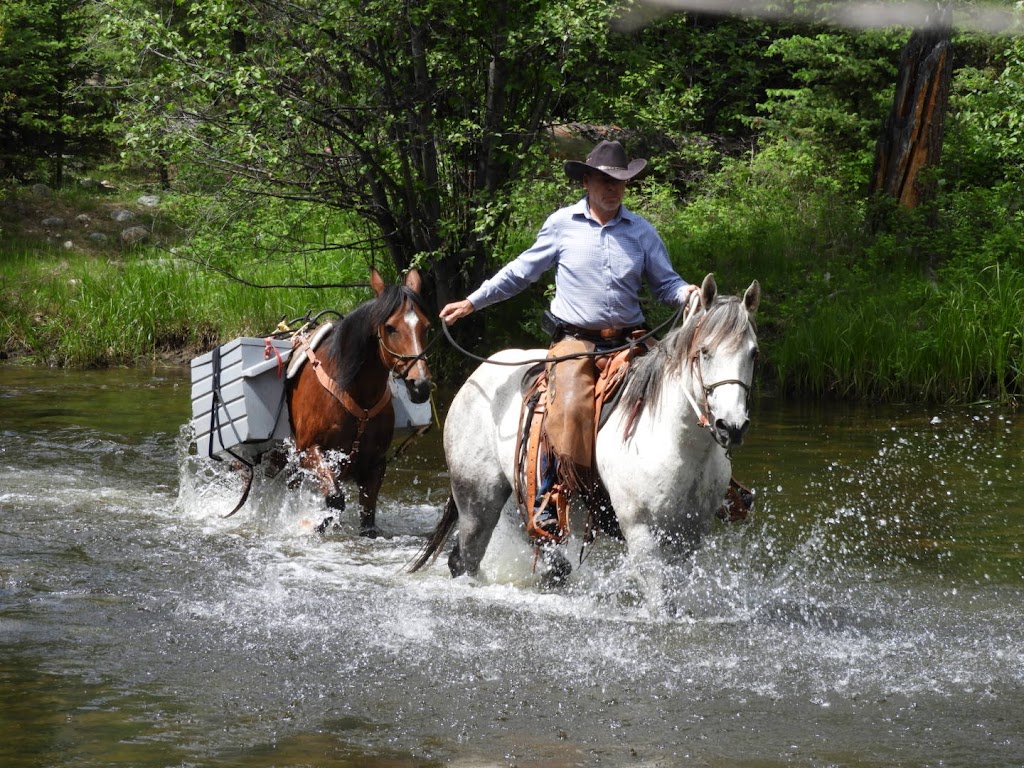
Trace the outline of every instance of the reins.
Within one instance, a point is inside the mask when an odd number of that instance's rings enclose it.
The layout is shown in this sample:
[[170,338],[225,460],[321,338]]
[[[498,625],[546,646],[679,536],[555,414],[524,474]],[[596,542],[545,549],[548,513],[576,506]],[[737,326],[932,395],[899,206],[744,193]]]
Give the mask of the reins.
[[396,352],[389,347],[378,329],[376,335],[379,348],[394,358],[400,363],[404,361],[408,361],[406,365],[399,371],[399,367],[397,363],[393,366],[384,365],[388,367],[393,377],[399,379],[404,379],[415,364],[421,360],[425,360],[429,349],[442,337],[436,336],[426,344],[422,352],[414,355],[401,353]]
[[467,350],[458,344],[452,336],[447,323],[442,322],[443,332],[449,343],[460,353],[466,357],[477,362],[503,366],[514,366],[531,365],[541,363],[555,363],[567,360],[591,357],[595,358],[614,354],[642,343],[656,334],[669,325],[674,325],[682,315],[684,308],[680,307],[665,321],[636,339],[632,339],[616,347],[598,350],[591,352],[580,352],[555,357],[510,361],[499,361],[479,356]]

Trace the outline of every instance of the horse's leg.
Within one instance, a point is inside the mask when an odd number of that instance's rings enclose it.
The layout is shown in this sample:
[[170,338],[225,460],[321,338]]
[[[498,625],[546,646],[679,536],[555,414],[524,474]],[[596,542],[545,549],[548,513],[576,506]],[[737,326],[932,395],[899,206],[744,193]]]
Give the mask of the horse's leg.
[[369,538],[376,538],[379,534],[375,521],[377,500],[382,485],[386,467],[386,462],[383,458],[372,464],[367,472],[361,474],[357,481],[359,489],[360,513],[360,535]]
[[264,472],[268,478],[274,478],[287,466],[288,456],[287,451],[282,448],[272,448],[263,455],[261,460],[264,467]]
[[[345,501],[343,492],[337,480],[336,472],[318,446],[313,445],[301,454],[300,463],[303,468],[314,473],[318,481],[320,490],[325,498],[328,508],[338,513],[345,509]],[[317,528],[318,532],[323,533],[335,520],[335,515],[327,515]]]
[[454,577],[464,572],[474,577],[478,574],[480,565],[504,506],[511,493],[511,488],[502,477],[493,477],[491,482],[482,482],[479,476],[472,480],[461,477],[452,477],[452,494],[459,511],[459,538],[454,557],[457,550],[458,569],[452,567],[452,556],[448,561]]
[[563,546],[543,546],[540,555],[545,567],[545,571],[542,575],[542,585],[549,588],[555,588],[563,586],[568,580],[572,572],[572,565],[565,553]]
[[461,555],[461,548],[458,540],[456,540],[450,553],[448,560],[448,564],[449,570],[453,578],[456,578],[467,573],[466,567]]

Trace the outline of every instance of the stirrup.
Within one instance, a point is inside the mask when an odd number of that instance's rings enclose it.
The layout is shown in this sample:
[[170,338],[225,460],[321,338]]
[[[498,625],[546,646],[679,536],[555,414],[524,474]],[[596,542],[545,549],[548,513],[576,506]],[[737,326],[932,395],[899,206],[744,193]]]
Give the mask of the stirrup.
[[[552,543],[562,543],[568,537],[567,510],[563,509],[565,500],[556,484],[552,489],[543,495],[534,507],[526,527],[528,536],[531,542],[537,545],[542,545]],[[563,529],[562,518],[566,519],[566,524]]]

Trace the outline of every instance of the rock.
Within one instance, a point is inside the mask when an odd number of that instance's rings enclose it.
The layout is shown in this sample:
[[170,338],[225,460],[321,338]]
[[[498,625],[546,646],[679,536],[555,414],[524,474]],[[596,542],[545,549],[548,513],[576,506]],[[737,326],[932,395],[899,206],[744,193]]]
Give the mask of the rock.
[[128,222],[134,219],[134,214],[130,211],[123,209],[117,209],[111,212],[110,216],[113,221],[120,223]]
[[97,243],[101,243],[105,242],[109,239],[106,234],[102,232],[91,232],[88,236],[89,240]]
[[101,190],[109,192],[113,192],[117,191],[117,187],[112,183],[106,180],[101,180],[99,184]]
[[45,218],[41,222],[42,226],[49,230],[63,230],[65,227],[65,223],[64,219],[54,216]]
[[127,228],[121,232],[121,239],[125,244],[132,245],[147,240],[151,234],[145,227],[139,226],[135,226]]
[[31,186],[31,193],[39,197],[48,198],[52,197],[53,192],[47,185],[40,183],[36,183]]
[[90,190],[96,191],[100,190],[102,186],[100,182],[94,179],[82,179],[79,183],[81,187]]
[[63,248],[66,250],[72,250],[74,247],[74,242],[70,240],[67,240],[63,242]]
[[156,195],[144,195],[137,199],[137,203],[146,207],[156,207],[160,201],[160,197]]
[[81,227],[85,228],[89,227],[92,223],[91,217],[87,214],[80,214],[76,217],[76,221]]

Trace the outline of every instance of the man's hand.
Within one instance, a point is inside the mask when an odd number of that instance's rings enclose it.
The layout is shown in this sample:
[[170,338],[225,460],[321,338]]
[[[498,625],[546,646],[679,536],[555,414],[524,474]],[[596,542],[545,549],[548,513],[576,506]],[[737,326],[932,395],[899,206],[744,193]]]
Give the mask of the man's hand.
[[458,320],[472,313],[475,309],[472,304],[467,298],[463,300],[450,303],[441,309],[439,316],[445,323],[449,325],[453,324]]

